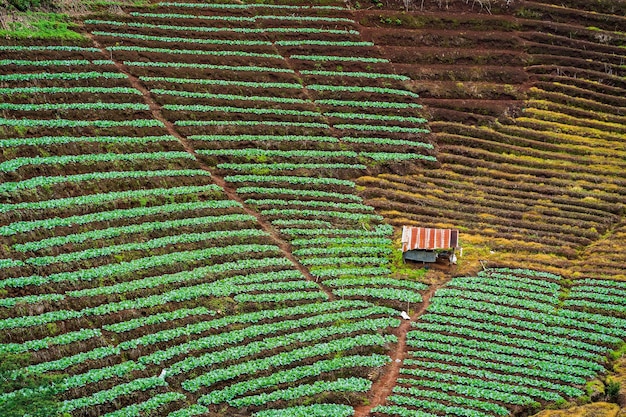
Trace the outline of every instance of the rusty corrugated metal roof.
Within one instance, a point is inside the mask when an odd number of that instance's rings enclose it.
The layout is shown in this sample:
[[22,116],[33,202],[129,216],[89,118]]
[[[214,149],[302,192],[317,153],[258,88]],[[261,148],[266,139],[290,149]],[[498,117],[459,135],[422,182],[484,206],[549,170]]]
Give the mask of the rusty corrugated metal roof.
[[439,229],[407,226],[403,226],[402,241],[402,248],[403,252],[418,249],[429,250],[454,248],[458,246],[458,230],[448,229]]

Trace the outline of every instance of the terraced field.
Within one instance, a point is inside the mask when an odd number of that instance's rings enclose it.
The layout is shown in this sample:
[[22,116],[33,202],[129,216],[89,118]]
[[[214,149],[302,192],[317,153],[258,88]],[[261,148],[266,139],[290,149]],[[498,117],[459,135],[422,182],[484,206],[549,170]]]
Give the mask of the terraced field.
[[[444,416],[526,415],[541,408],[588,402],[587,381],[607,375],[608,354],[626,339],[623,245],[624,38],[620,13],[526,1],[510,8],[483,10],[458,2],[445,11],[432,2],[420,11],[399,12],[400,3],[288,2],[190,2],[157,2],[82,18],[85,41],[2,40],[0,47],[0,355],[29,354],[30,362],[22,371],[30,375],[59,375],[59,382],[49,388],[60,400],[59,411],[74,416]],[[479,263],[464,262],[447,285],[397,264],[398,225],[459,227],[469,259],[483,258],[493,267],[474,275]],[[0,393],[0,404],[37,395],[38,390],[26,387]],[[399,319],[404,309],[412,319]]]

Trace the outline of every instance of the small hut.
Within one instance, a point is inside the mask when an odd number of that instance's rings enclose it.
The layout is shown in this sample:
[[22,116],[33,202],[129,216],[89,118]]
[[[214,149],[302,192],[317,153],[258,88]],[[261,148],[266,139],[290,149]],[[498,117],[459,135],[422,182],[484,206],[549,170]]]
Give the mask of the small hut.
[[459,247],[459,234],[458,230],[448,229],[441,229],[407,226],[403,226],[402,241],[403,260],[409,260],[421,262],[435,262],[439,259],[448,259],[451,265],[456,263],[456,257],[455,252]]

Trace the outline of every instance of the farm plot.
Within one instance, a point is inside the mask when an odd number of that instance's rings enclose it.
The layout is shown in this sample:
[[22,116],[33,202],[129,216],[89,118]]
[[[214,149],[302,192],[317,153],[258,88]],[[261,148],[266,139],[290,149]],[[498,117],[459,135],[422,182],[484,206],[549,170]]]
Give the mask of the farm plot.
[[[78,46],[4,46],[0,79],[2,140],[0,226],[3,243],[0,264],[2,295],[0,302],[1,353],[31,353],[32,363],[27,370],[33,374],[65,374],[53,390],[63,399],[62,410],[73,415],[127,416],[149,411],[172,416],[199,414],[218,404],[254,410],[316,398],[323,384],[327,402],[358,401],[371,385],[370,370],[387,365],[386,347],[396,341],[388,329],[399,326],[398,311],[359,300],[334,300],[316,283],[306,279],[241,203],[228,198],[212,177],[152,113],[130,81],[98,49]],[[2,398],[27,397],[33,393],[26,389],[2,394]],[[330,404],[344,413],[352,407]]]
[[[626,336],[626,321],[593,300],[617,300],[623,291],[617,282],[592,280],[582,281],[573,287],[570,296],[560,309],[561,277],[549,273],[506,268],[485,270],[476,277],[453,278],[445,287],[437,291],[426,312],[407,335],[410,357],[403,362],[398,382],[385,404],[372,410],[377,415],[402,416],[434,415],[481,416],[508,415],[512,412],[530,411],[546,404],[559,402],[584,395],[584,383],[604,370],[605,354]],[[595,314],[572,310],[584,305],[595,310]]]
[[[517,54],[500,68],[512,76],[523,71],[524,79],[506,81],[493,77],[454,81],[414,75],[413,90],[426,97],[425,102],[433,108],[430,125],[437,139],[441,170],[424,170],[415,176],[385,174],[360,178],[355,182],[366,189],[361,195],[394,225],[415,224],[437,227],[460,227],[465,229],[465,243],[489,247],[494,257],[509,264],[580,275],[594,274],[593,250],[604,234],[621,224],[624,201],[624,183],[619,174],[624,168],[624,84],[619,65],[623,57],[623,35],[588,28],[593,15],[584,11],[574,23],[575,9],[537,5],[537,13],[531,13],[525,8],[533,9],[535,2],[529,2],[518,10],[494,10],[494,15],[469,14],[457,19],[450,12],[437,11],[430,17],[413,14],[398,18],[401,22],[384,24],[381,30],[374,27],[399,14],[386,10],[378,22],[373,11],[358,11],[364,32],[369,34],[400,73],[408,59],[425,73],[443,68],[440,60],[451,58],[458,70],[472,75],[471,64],[460,59],[463,54],[485,59],[501,47],[494,39],[506,38],[505,45]],[[562,23],[546,23],[538,16],[548,11],[565,16]],[[597,266],[613,276],[621,276],[617,268]],[[588,256],[578,259],[586,246]],[[511,102],[511,98],[527,98],[523,101]],[[521,253],[525,254],[523,264],[518,262]]]
[[[382,218],[355,193],[355,184],[345,178],[360,176],[368,169],[384,169],[395,161],[434,162],[433,147],[424,136],[427,132],[412,94],[402,85],[406,78],[393,75],[386,60],[378,57],[371,43],[362,41],[347,11],[341,7],[308,7],[254,4],[161,3],[149,12],[130,11],[130,18],[113,20],[92,19],[86,21],[91,31],[106,48],[149,88],[165,115],[186,138],[202,160],[217,171],[236,191],[246,205],[252,207],[273,225],[294,248],[294,253],[316,280],[331,288],[334,295],[341,298],[366,299],[395,307],[420,302],[424,285],[409,285],[389,278],[388,257],[392,229],[382,224]],[[361,105],[364,92],[378,99]],[[186,45],[182,51],[167,45],[175,41]],[[369,289],[365,287],[364,277],[376,277]],[[117,44],[117,39],[125,39],[124,47]]]

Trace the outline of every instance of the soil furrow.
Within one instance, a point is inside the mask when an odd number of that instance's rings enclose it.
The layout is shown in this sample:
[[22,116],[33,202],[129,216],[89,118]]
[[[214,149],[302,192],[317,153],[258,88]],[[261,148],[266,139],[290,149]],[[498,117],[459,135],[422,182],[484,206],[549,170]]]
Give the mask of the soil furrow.
[[[307,280],[316,282],[320,289],[326,293],[331,301],[335,299],[335,297],[331,290],[320,283],[298,259],[292,254],[291,245],[281,237],[278,231],[265,219],[256,211],[249,207],[244,201],[236,192],[235,188],[228,184],[223,177],[218,175],[205,163],[200,160],[196,151],[187,138],[177,131],[174,124],[164,117],[161,107],[154,99],[148,89],[138,78],[131,74],[121,62],[113,61],[117,69],[128,77],[129,82],[131,86],[141,92],[144,101],[149,107],[153,117],[164,124],[166,129],[169,134],[177,138],[185,150],[196,157],[197,162],[200,168],[210,173],[214,183],[222,188],[229,199],[240,203],[245,213],[255,217],[262,230],[268,233],[273,241],[280,249],[282,253],[303,275]],[[100,49],[105,56],[109,57],[105,48],[90,35],[92,34],[86,34],[93,42],[94,46]]]

